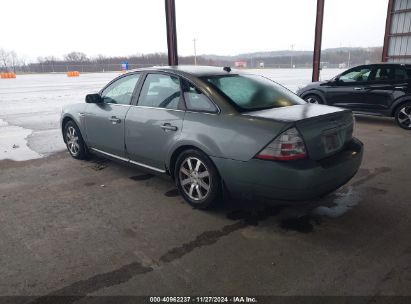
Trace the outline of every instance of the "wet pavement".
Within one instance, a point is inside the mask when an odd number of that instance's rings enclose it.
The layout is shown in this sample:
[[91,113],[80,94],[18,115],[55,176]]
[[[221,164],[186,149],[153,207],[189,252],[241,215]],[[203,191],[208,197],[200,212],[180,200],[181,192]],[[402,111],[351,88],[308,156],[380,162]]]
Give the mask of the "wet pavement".
[[411,295],[411,188],[411,149],[410,132],[400,129],[389,119],[358,117],[355,135],[365,143],[364,164],[352,181],[332,194],[314,201],[285,206],[277,202],[226,200],[213,211],[198,211],[185,204],[170,180],[113,161],[97,158],[86,161],[76,161],[63,152],[44,158],[20,162],[5,160],[0,162],[0,272],[0,295],[35,295],[37,303],[47,303],[45,296],[56,295],[77,295],[65,301],[71,304],[87,295],[364,295]]

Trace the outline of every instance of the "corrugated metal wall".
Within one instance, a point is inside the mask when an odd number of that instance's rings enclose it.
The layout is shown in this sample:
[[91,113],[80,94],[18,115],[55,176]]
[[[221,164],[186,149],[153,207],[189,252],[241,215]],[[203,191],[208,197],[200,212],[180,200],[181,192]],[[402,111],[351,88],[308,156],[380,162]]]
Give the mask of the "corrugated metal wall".
[[390,0],[393,2],[389,6],[387,20],[391,23],[387,25],[386,34],[387,36],[385,41],[387,45],[383,47],[386,48],[385,57],[382,61],[396,62],[411,63],[411,0]]

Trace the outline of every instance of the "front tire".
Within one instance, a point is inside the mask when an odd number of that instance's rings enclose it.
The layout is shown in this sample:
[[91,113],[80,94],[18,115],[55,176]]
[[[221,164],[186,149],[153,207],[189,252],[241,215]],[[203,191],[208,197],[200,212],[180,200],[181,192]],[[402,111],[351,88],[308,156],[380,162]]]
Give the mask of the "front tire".
[[407,130],[411,130],[411,102],[405,102],[399,106],[395,113],[395,119],[398,126],[402,128]]
[[209,209],[215,205],[221,193],[221,180],[217,171],[217,170],[211,160],[203,153],[197,150],[191,149],[182,152],[177,159],[174,172],[176,184],[185,201],[195,208],[202,209]]
[[72,121],[68,121],[64,127],[64,138],[68,151],[73,158],[78,159],[85,159],[87,156],[87,148],[85,143],[82,137],[79,129],[76,124]]
[[322,100],[318,95],[312,94],[310,94],[306,96],[305,95],[304,99],[307,103],[318,104],[323,104]]

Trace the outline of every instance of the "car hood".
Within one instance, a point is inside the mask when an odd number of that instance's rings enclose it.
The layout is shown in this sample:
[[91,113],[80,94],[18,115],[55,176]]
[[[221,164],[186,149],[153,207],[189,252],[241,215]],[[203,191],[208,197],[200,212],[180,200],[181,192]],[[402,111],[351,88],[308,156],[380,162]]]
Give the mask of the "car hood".
[[348,111],[348,110],[330,106],[314,104],[310,104],[306,103],[308,104],[290,106],[270,109],[264,110],[255,111],[243,113],[244,115],[286,122],[294,122],[308,119],[320,116],[327,115],[339,112]]
[[304,92],[313,88],[315,88],[327,83],[329,81],[317,81],[319,82],[314,82],[310,83],[303,87],[301,87],[296,91],[297,95],[301,95]]

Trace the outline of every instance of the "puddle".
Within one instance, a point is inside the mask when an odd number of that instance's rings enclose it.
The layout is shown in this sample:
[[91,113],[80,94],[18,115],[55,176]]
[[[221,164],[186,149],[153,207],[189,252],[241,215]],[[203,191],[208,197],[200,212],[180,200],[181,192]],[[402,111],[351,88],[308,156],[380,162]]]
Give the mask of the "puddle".
[[129,177],[131,179],[137,181],[141,181],[150,179],[155,176],[151,174],[143,174],[141,175],[140,175]]
[[23,128],[18,126],[10,125],[5,121],[0,119],[0,160],[6,159],[10,159],[16,161],[23,161],[25,160],[41,158],[42,155],[30,149],[27,144],[27,138],[32,134],[32,130]]
[[92,186],[96,185],[96,183],[94,182],[88,182],[84,183],[84,185],[89,187]]
[[170,197],[176,197],[180,195],[180,194],[178,190],[179,189],[174,189],[170,190],[164,193],[165,196]]

